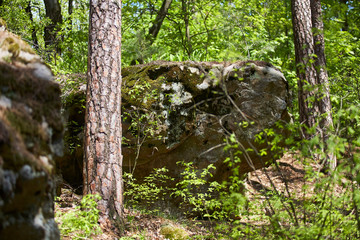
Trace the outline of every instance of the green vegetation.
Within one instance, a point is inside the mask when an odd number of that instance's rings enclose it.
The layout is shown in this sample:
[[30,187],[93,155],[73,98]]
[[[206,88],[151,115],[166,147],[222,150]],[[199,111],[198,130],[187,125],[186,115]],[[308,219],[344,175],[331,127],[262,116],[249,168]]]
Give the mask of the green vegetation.
[[90,194],[83,197],[79,206],[77,206],[73,209],[65,213],[57,212],[56,216],[56,220],[60,223],[59,226],[62,236],[68,236],[72,239],[86,239],[94,235],[100,234],[102,231],[98,224],[99,215],[99,211],[97,208],[97,201],[101,199],[99,195],[90,195]]
[[172,240],[185,240],[189,238],[188,234],[184,229],[174,226],[167,224],[169,225],[162,226],[160,232],[165,238]]
[[[297,141],[288,151],[293,153],[294,161],[303,167],[304,172],[300,187],[296,189],[288,187],[293,177],[282,174],[279,163],[275,162],[271,167],[273,172],[278,172],[277,183],[270,175],[269,170],[263,170],[261,174],[269,179],[260,179],[259,172],[255,172],[255,177],[261,187],[258,194],[252,195],[245,185],[254,180],[247,179],[243,176],[239,176],[234,168],[233,175],[228,182],[219,183],[215,182],[207,182],[205,178],[213,167],[209,165],[208,169],[195,170],[190,163],[185,164],[185,170],[182,174],[183,178],[172,191],[174,196],[181,196],[186,216],[201,216],[215,223],[216,227],[210,229],[211,239],[325,239],[329,238],[336,239],[355,239],[360,235],[359,222],[360,193],[359,189],[360,177],[360,136],[351,141],[338,135],[332,134],[327,142],[328,150],[324,152],[321,148],[322,142],[318,136],[310,140]],[[325,159],[328,152],[336,155],[341,162],[334,171],[323,173],[320,163]],[[152,196],[155,191],[157,195],[161,194],[161,185],[152,185],[153,189],[147,189],[143,197]],[[143,188],[139,187],[125,194],[133,196],[143,193]],[[229,159],[229,164],[233,164],[241,158],[236,152],[233,159]],[[237,144],[236,139],[226,147],[234,150],[231,145]],[[357,119],[355,125],[360,124]],[[287,141],[294,141],[288,137]],[[203,186],[207,186],[205,192]],[[196,191],[202,187],[202,191]]]
[[[288,129],[289,136],[280,135],[270,128],[257,135],[257,141],[271,143],[267,149],[240,149],[238,136],[232,135],[225,139],[226,145],[224,150],[232,154],[227,160],[234,173],[227,182],[208,182],[206,177],[211,176],[214,167],[210,164],[207,169],[194,169],[191,162],[180,163],[185,169],[178,184],[169,188],[164,188],[164,182],[170,181],[164,168],[154,170],[153,174],[138,183],[131,174],[125,175],[127,206],[149,213],[162,215],[160,208],[151,205],[171,194],[181,200],[181,205],[188,216],[200,215],[214,223],[208,236],[201,236],[197,238],[235,239],[358,239],[360,235],[360,108],[360,1],[346,1],[323,0],[324,35],[334,126],[325,133],[317,133],[310,139],[302,139],[304,129],[299,120],[294,50],[290,4],[290,0],[231,0],[205,1],[174,0],[156,38],[149,42],[148,32],[163,1],[123,0],[123,16],[122,59],[124,67],[137,62],[147,63],[154,60],[191,61],[212,61],[261,60],[272,63],[284,73],[292,93],[292,105],[289,110],[293,123],[280,127]],[[45,46],[43,31],[50,21],[45,15],[45,8],[41,0],[8,0],[3,0],[0,9],[0,14],[5,21],[8,29],[22,37],[47,63],[56,75],[86,73],[87,67],[89,4],[84,0],[74,0],[72,12],[68,11],[67,1],[61,1],[63,21],[57,33],[60,40],[59,46]],[[296,190],[288,188],[291,183],[289,177],[282,173],[280,164],[275,162],[270,168],[279,173],[277,183],[271,178],[269,170],[264,169],[262,173],[255,172],[253,177],[239,175],[236,166],[241,159],[240,152],[256,152],[261,156],[270,156],[274,159],[285,153],[290,153],[304,172],[302,183]],[[98,213],[94,196],[85,196],[81,205],[73,212],[57,216],[63,236],[67,236],[72,232],[74,239],[89,237],[100,230],[97,224]],[[130,126],[137,139],[137,152],[141,151],[141,143],[157,130],[157,116],[136,109],[123,115],[134,120]],[[145,90],[150,94],[145,98],[148,105],[157,100],[157,92],[153,92],[146,83],[137,85],[125,93],[130,101],[136,101]],[[324,164],[331,154],[337,157],[338,165],[334,171],[328,170]],[[78,88],[81,84],[69,77],[64,92]],[[255,181],[262,187],[254,196],[246,186]],[[178,234],[178,230],[163,228],[162,233],[169,238]],[[17,127],[26,128],[26,124],[9,115]],[[135,236],[121,239],[145,239],[145,233]],[[32,16],[26,11],[30,1]],[[69,101],[85,101],[67,96]],[[35,133],[33,129],[27,129],[29,134]],[[243,128],[250,123],[241,123]],[[306,130],[315,133],[315,128]],[[279,145],[284,140],[287,146]],[[78,128],[70,123],[69,127]]]
[[127,190],[123,193],[127,200],[126,207],[136,209],[148,213],[160,214],[160,208],[154,208],[153,204],[160,200],[165,200],[165,196],[171,189],[165,186],[166,184],[174,180],[165,174],[168,170],[165,167],[160,169],[156,169],[148,176],[144,178],[142,183],[138,183],[131,173],[124,173],[123,178]]

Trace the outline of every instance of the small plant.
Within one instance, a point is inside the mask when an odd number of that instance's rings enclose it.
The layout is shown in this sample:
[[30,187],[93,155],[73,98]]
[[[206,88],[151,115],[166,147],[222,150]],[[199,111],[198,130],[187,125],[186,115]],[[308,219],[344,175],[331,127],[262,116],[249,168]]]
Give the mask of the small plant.
[[132,235],[132,236],[121,237],[119,240],[147,240],[148,238],[146,236],[146,232],[140,232],[142,233]]
[[64,214],[58,213],[56,214],[56,218],[60,224],[59,225],[60,231],[63,236],[71,236],[72,239],[86,239],[93,235],[97,235],[102,233],[101,229],[98,224],[99,215],[99,211],[97,208],[97,201],[101,199],[100,195],[96,194],[95,195],[89,194],[84,196],[81,202],[80,206],[76,206],[75,210],[70,211]]
[[151,172],[149,176],[145,177],[143,183],[138,183],[131,173],[124,173],[123,178],[126,186],[124,194],[126,198],[126,206],[128,207],[135,208],[146,213],[156,213],[160,211],[157,209],[150,210],[155,202],[159,200],[164,200],[166,194],[170,189],[166,187],[166,182],[174,180],[167,175],[168,169],[165,168],[155,169]]
[[210,170],[215,170],[215,166],[211,164],[205,168],[200,171],[200,170],[195,169],[192,162],[187,163],[183,162],[178,162],[177,165],[181,165],[186,168],[181,174],[183,179],[177,183],[175,191],[172,194],[173,196],[182,198],[182,206],[190,206],[191,211],[187,211],[186,214],[196,213],[200,213],[205,217],[217,219],[222,217],[222,211],[218,211],[221,209],[220,203],[216,197],[214,197],[221,189],[221,184],[215,181],[210,182],[205,179],[213,176]]
[[[277,154],[285,150],[280,144],[283,140],[302,164],[303,172],[301,186],[289,188],[291,178],[281,171],[279,163],[274,162],[271,167],[281,181],[281,184],[275,182],[264,167],[262,172],[264,178],[259,178],[258,171],[253,173],[259,188],[259,194],[253,195],[246,189],[237,188],[240,177],[235,165],[240,159],[238,155],[249,150],[237,151],[240,144],[236,135],[232,134],[227,140],[226,151],[231,151],[231,158],[226,160],[233,171],[233,175],[229,179],[229,193],[223,195],[223,210],[235,214],[231,224],[217,226],[218,231],[225,232],[234,239],[358,239],[360,230],[359,205],[360,193],[358,184],[360,175],[359,152],[360,140],[359,135],[356,131],[360,121],[358,108],[349,107],[334,114],[335,128],[327,132],[325,138],[312,129],[306,129],[313,132],[313,137],[308,139],[295,138],[293,134],[289,136],[281,136],[270,129],[266,129],[262,132],[256,135],[256,142],[269,145],[264,149],[249,149],[261,156],[270,154],[274,159],[278,158]],[[323,164],[330,155],[336,156],[340,162],[334,170],[323,171]],[[303,125],[290,123],[287,127],[293,133],[300,135]],[[262,222],[261,228],[247,222]],[[246,159],[250,164],[252,159]]]

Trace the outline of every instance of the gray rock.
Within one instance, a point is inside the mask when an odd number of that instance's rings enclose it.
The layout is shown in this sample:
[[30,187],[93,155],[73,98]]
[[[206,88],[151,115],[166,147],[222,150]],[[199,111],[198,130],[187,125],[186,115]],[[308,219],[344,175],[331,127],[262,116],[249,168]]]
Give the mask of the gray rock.
[[[141,179],[149,174],[153,168],[167,167],[171,176],[177,180],[184,169],[175,164],[180,161],[193,162],[196,169],[201,169],[213,163],[216,168],[212,180],[223,181],[231,174],[231,169],[223,162],[229,153],[223,151],[224,139],[233,133],[240,139],[241,144],[248,148],[250,143],[258,150],[267,146],[254,143],[255,136],[266,128],[276,128],[275,122],[288,120],[287,108],[289,95],[288,84],[282,73],[270,64],[256,61],[223,63],[169,62],[156,62],[144,65],[137,65],[123,69],[123,114],[128,117],[123,119],[123,134],[128,140],[123,147],[124,162],[122,167],[126,170],[130,170],[136,165],[134,176]],[[244,157],[239,168],[240,174],[265,166],[267,161],[272,160],[270,156],[260,156],[254,153],[249,153],[252,162],[249,166]],[[139,113],[146,117],[150,121],[155,121],[157,126],[152,129],[152,137],[144,133],[152,126],[144,122],[139,136],[132,125]],[[133,89],[142,84],[149,85],[148,89],[135,97]],[[146,96],[155,91],[159,96],[151,100]],[[139,154],[136,149],[138,138],[142,143]],[[244,121],[249,123],[246,128],[238,126]],[[141,100],[147,97],[147,103]]]
[[[223,151],[224,139],[234,132],[247,149],[252,143],[258,150],[265,147],[254,142],[255,135],[267,128],[275,127],[276,121],[289,121],[287,110],[289,94],[288,84],[282,73],[270,64],[263,62],[255,61],[228,63],[165,62],[159,61],[143,65],[137,65],[124,68],[122,72],[123,78],[122,98],[123,116],[123,135],[127,140],[123,142],[123,169],[131,172],[136,165],[134,173],[136,178],[142,179],[146,176],[155,168],[167,167],[170,175],[178,179],[183,169],[176,164],[180,161],[193,162],[196,169],[201,169],[213,163],[216,167],[213,180],[223,181],[231,174],[231,169],[223,162],[229,153]],[[82,128],[84,124],[84,111],[82,105],[85,98],[85,91],[81,87],[65,96],[64,115],[68,124],[66,135],[69,140],[67,144],[80,147],[73,148],[71,152],[67,152],[59,162],[64,178],[70,183],[76,186],[81,186],[81,175],[83,155],[82,149]],[[248,153],[252,160],[250,166],[243,157],[239,170],[241,174],[265,166],[271,157]],[[238,125],[244,121],[253,122],[245,128]],[[137,142],[141,142],[140,151],[137,152]],[[135,128],[134,122],[138,121],[140,129]],[[76,81],[82,81],[77,77]],[[87,78],[82,76],[83,81]],[[144,119],[139,120],[142,115]]]

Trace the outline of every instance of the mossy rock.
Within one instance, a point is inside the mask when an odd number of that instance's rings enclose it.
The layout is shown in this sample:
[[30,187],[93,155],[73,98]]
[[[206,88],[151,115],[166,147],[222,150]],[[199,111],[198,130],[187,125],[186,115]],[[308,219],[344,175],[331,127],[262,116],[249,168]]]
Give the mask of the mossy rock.
[[[164,167],[169,170],[168,174],[176,180],[166,185],[175,187],[184,169],[178,162],[184,161],[193,163],[195,169],[205,169],[211,164],[217,168],[212,172],[213,176],[204,180],[221,182],[229,179],[233,172],[233,167],[238,168],[239,174],[243,174],[271,163],[274,159],[270,153],[265,156],[261,156],[254,151],[248,153],[249,158],[254,162],[251,166],[244,157],[240,155],[241,161],[237,166],[229,167],[225,160],[229,157],[229,152],[224,151],[225,138],[235,133],[245,150],[253,146],[257,149],[271,149],[266,143],[259,143],[254,141],[256,135],[267,128],[274,128],[277,133],[284,134],[286,132],[276,127],[276,121],[288,122],[287,106],[289,102],[289,91],[287,82],[282,73],[270,64],[258,61],[234,62],[170,62],[158,61],[147,64],[132,66],[122,69],[123,84],[122,89],[122,122],[123,136],[122,151],[124,159],[123,164],[124,171],[132,171],[135,165],[134,177],[142,182],[155,168],[159,169]],[[67,95],[64,113],[70,126],[67,130],[69,136],[75,136],[79,139],[70,139],[74,145],[83,142],[78,130],[83,127],[84,111],[80,114],[72,109],[81,109],[79,99],[85,99],[85,87],[80,87]],[[81,182],[81,166],[83,159],[82,151],[83,147],[79,146],[75,151],[64,158],[62,164],[64,173],[69,174],[68,181],[75,180],[78,187]],[[71,126],[73,120],[78,123]],[[247,122],[247,126],[240,124]],[[243,148],[237,150],[244,152]],[[139,149],[137,143],[141,143]]]
[[0,31],[0,60],[10,63],[20,63],[25,64],[37,62],[41,62],[41,59],[29,45],[19,37],[16,35],[6,31]]
[[61,108],[60,87],[53,79],[51,71],[34,52],[31,47],[14,34],[0,30],[0,160],[0,239],[61,239],[54,218],[53,204],[55,188],[54,180],[55,176],[55,159],[62,154],[63,140],[63,125],[60,112]]
[[163,226],[162,226],[160,230],[160,234],[164,236],[166,238],[170,240],[184,240],[189,239],[189,233],[184,229],[180,227],[176,226],[172,224],[167,224]]

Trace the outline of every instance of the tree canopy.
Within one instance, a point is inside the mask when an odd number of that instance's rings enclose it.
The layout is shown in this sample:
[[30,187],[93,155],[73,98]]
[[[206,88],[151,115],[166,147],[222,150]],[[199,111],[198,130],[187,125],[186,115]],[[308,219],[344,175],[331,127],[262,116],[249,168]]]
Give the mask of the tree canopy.
[[[168,60],[177,61],[188,60],[201,61],[262,60],[270,62],[282,70],[294,88],[296,84],[295,75],[295,59],[291,18],[291,0],[220,0],[214,1],[172,0],[157,35],[149,37],[150,31],[159,15],[165,13],[160,9],[165,1],[159,0],[154,1],[144,0],[124,0],[123,5],[123,23],[122,58],[124,66],[129,65],[134,59],[149,62],[153,60]],[[48,62],[55,73],[73,73],[86,72],[87,65],[89,1],[79,0],[59,1],[61,8],[61,19],[58,23],[56,30],[57,40],[51,44],[46,44],[46,32],[52,24],[51,19],[47,16],[44,1],[40,0],[4,0],[1,5],[0,12],[9,29],[28,41]],[[352,67],[359,64],[359,37],[360,5],[358,1],[345,1],[323,0],[322,4],[325,42],[325,53],[327,57],[327,67],[330,79],[332,89],[338,92],[350,92],[349,97],[359,98],[358,68]]]

